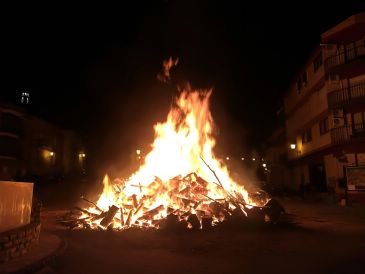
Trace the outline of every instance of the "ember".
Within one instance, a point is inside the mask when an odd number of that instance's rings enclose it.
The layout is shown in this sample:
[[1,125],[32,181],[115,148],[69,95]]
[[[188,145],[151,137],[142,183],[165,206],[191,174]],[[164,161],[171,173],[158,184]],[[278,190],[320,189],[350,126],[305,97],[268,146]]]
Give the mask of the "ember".
[[268,201],[268,197],[257,199],[248,193],[243,186],[236,183],[230,176],[228,170],[224,164],[214,156],[213,149],[215,145],[215,140],[212,135],[214,124],[209,108],[210,90],[192,90],[188,88],[183,90],[168,114],[166,122],[155,124],[155,138],[150,151],[142,161],[140,169],[126,180],[116,179],[112,181],[106,175],[103,181],[104,187],[103,191],[96,204],[89,201],[91,206],[86,209],[75,209],[64,223],[72,228],[76,227],[96,229],[114,229],[123,230],[131,227],[148,228],[160,228],[168,226],[188,227],[194,229],[207,229],[231,218],[246,218],[250,215],[263,216],[263,220],[271,220],[265,214],[263,208]]

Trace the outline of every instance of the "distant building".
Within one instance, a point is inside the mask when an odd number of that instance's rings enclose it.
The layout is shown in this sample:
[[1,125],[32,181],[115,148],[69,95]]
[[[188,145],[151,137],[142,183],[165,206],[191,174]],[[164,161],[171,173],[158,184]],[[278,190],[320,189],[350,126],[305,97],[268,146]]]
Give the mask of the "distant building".
[[23,92],[25,91],[21,92],[21,96],[20,101],[21,104],[26,104],[26,105],[30,103],[30,93],[27,91]]
[[75,174],[80,174],[84,172],[84,168],[86,155],[84,149],[81,139],[74,132],[60,128],[44,120],[28,114],[21,107],[6,103],[0,103],[0,163],[1,167],[0,174],[1,179],[16,179],[21,180],[39,178],[50,179]]
[[265,168],[266,180],[274,190],[278,193],[282,193],[287,192],[291,190],[289,172],[287,165],[288,160],[287,153],[287,147],[285,125],[281,125],[275,129],[265,141],[263,147],[264,154],[265,160]]
[[[294,188],[299,189],[304,186],[310,189],[321,192],[334,191],[340,195],[345,195],[347,189],[352,197],[357,197],[365,187],[365,44],[365,12],[350,17],[321,35],[321,43],[316,49],[297,75],[284,98],[287,139],[287,149],[293,184]],[[350,172],[354,177],[349,180]],[[350,168],[357,168],[355,172]]]

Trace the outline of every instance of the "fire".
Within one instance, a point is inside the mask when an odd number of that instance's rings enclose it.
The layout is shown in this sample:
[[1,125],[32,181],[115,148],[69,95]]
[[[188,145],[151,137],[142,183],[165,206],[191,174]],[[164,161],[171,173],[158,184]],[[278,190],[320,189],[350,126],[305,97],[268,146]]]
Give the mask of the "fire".
[[81,218],[91,227],[104,229],[111,227],[122,229],[134,226],[141,227],[160,227],[162,221],[170,214],[174,214],[180,220],[187,219],[189,215],[195,214],[200,222],[205,218],[211,218],[213,224],[223,220],[225,215],[214,208],[214,204],[223,211],[230,212],[236,208],[245,213],[245,209],[255,204],[244,187],[236,183],[230,176],[226,166],[214,156],[213,149],[215,145],[215,140],[213,136],[214,123],[209,107],[209,101],[212,90],[195,90],[185,89],[180,95],[171,109],[164,123],[159,123],[154,126],[155,138],[150,151],[144,158],[139,170],[133,174],[126,180],[115,179],[112,183],[106,175],[103,181],[104,189],[96,204],[85,211]]

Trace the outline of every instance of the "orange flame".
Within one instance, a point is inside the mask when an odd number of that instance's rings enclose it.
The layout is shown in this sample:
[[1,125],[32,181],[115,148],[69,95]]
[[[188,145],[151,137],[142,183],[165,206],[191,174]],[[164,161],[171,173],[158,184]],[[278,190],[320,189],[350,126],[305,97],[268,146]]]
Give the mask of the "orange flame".
[[170,80],[170,71],[172,67],[177,66],[179,59],[178,58],[174,59],[171,57],[168,59],[163,61],[163,68],[161,72],[157,75],[157,79],[163,82],[166,82]]
[[[112,220],[113,227],[123,228],[134,226],[150,227],[155,225],[157,220],[166,217],[169,212],[202,212],[207,215],[212,214],[209,210],[209,204],[214,200],[224,200],[227,195],[245,204],[254,204],[244,187],[233,181],[226,166],[214,156],[213,149],[215,145],[215,140],[212,135],[214,124],[209,108],[209,100],[212,90],[184,90],[176,100],[176,105],[172,107],[164,123],[159,123],[154,126],[155,134],[155,139],[151,147],[151,151],[146,155],[144,162],[136,172],[126,181],[116,180],[111,184],[107,175],[104,179],[104,190],[97,203],[100,210],[107,212],[113,205],[118,207],[119,211]],[[100,219],[96,221],[90,221],[91,227],[100,226]],[[97,214],[101,213],[94,207],[88,210]]]

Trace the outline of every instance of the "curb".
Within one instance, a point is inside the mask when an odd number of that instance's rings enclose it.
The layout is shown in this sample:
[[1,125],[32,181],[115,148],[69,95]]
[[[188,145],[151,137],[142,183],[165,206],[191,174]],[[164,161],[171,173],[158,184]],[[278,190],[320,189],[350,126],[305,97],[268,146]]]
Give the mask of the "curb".
[[54,264],[57,257],[63,254],[67,248],[68,244],[65,240],[61,239],[61,243],[57,249],[57,250],[45,257],[21,269],[11,272],[7,272],[7,274],[28,274],[33,273],[37,271],[39,271],[43,268],[50,265]]

